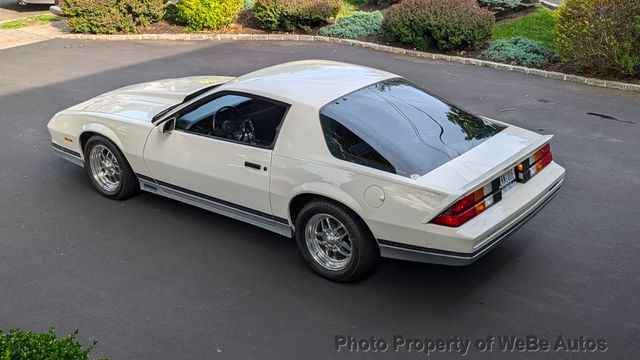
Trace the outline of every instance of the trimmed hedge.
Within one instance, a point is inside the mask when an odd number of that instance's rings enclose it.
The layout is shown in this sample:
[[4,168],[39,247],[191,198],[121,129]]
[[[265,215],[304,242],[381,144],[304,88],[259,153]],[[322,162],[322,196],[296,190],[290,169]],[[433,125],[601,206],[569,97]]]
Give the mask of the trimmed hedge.
[[483,55],[494,61],[530,67],[540,67],[545,64],[557,61],[557,56],[554,51],[546,47],[540,42],[522,37],[512,37],[514,38],[494,41],[488,49],[483,52]]
[[319,30],[319,35],[324,36],[353,39],[361,39],[371,35],[380,33],[383,19],[383,14],[379,11],[370,12],[358,11],[354,11],[351,15],[339,18],[336,23],[324,27]]
[[308,31],[311,26],[315,26],[326,22],[330,19],[336,17],[343,4],[343,0],[256,0],[254,8],[256,17],[264,28],[271,30],[280,30],[291,31],[298,28]]
[[77,330],[73,333],[63,338],[57,338],[53,329],[43,333],[37,333],[25,331],[18,329],[13,329],[6,333],[0,331],[0,359],[5,360],[88,360],[91,352],[96,342],[83,349],[81,344],[75,339],[78,333]]
[[556,30],[557,50],[563,62],[579,70],[602,75],[626,76],[640,76],[640,0],[565,0],[557,11],[558,24]]
[[449,50],[469,48],[478,48],[484,45],[490,38],[495,20],[493,14],[488,10],[480,7],[475,0],[404,0],[392,6],[386,11],[382,26],[385,33],[399,41],[413,46],[419,49],[425,49],[433,45],[442,50]]
[[232,23],[238,15],[244,4],[244,0],[182,0],[176,4],[177,13],[176,16],[176,21],[185,25],[188,30],[196,31],[208,29],[217,30],[225,27]]
[[111,34],[117,32],[123,32],[128,33],[137,32],[137,26],[147,26],[161,19],[164,14],[164,0],[132,0],[128,1],[120,0],[62,0],[59,5],[67,18],[67,22],[74,32],[89,33],[100,33]]

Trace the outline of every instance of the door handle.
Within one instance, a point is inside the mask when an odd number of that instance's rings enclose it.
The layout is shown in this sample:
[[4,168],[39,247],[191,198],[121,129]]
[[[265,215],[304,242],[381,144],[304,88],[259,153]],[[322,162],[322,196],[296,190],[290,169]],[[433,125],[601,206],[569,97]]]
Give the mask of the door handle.
[[245,168],[246,167],[252,168],[258,170],[260,170],[261,169],[261,165],[254,163],[246,161],[244,163]]

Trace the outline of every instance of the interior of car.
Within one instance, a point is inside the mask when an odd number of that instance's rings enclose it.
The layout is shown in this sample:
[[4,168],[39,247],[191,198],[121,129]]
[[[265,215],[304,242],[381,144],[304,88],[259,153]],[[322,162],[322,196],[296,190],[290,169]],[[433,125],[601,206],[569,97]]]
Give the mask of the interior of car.
[[272,148],[275,138],[287,109],[285,105],[263,99],[237,94],[226,94],[212,100],[180,116],[176,123],[176,129],[208,136],[216,137],[266,148]]

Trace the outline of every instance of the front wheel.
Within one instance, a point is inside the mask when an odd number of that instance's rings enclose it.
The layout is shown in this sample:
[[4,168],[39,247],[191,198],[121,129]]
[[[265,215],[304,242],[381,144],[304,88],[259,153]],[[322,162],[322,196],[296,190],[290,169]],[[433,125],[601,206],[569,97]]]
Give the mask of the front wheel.
[[322,276],[334,281],[347,282],[359,279],[369,274],[373,269],[379,256],[378,246],[363,221],[342,205],[326,200],[317,200],[309,203],[301,210],[296,221],[296,239],[303,256],[312,269]]
[[139,191],[139,182],[135,174],[119,149],[109,140],[101,136],[96,135],[90,138],[86,143],[84,149],[84,154],[85,170],[92,184],[96,190],[104,196],[116,200],[122,200],[132,196]]

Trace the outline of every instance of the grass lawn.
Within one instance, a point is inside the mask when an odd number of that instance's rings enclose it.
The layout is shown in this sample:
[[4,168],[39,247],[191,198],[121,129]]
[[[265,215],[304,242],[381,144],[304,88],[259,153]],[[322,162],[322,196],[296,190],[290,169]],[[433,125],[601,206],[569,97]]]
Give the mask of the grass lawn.
[[512,20],[507,20],[498,23],[494,26],[492,41],[500,39],[508,39],[516,36],[520,36],[534,40],[540,41],[550,48],[555,48],[554,39],[554,30],[556,21],[552,11],[544,7],[540,7],[532,13]]
[[14,20],[6,22],[0,24],[0,29],[15,29],[33,25],[39,25],[44,24],[55,21],[61,20],[62,18],[58,16],[51,14],[46,14],[42,15],[39,15],[21,19]]

